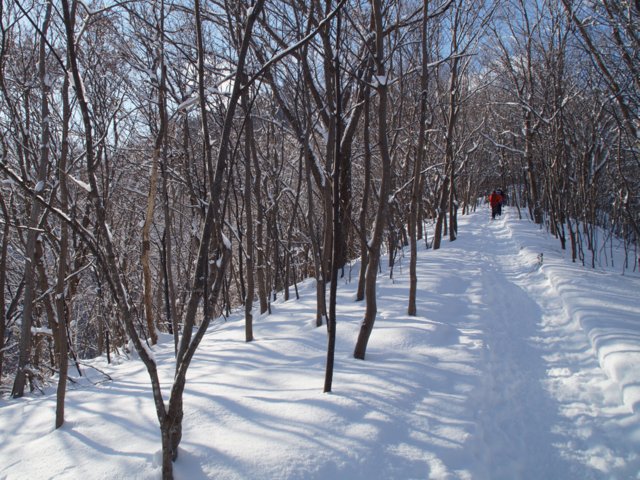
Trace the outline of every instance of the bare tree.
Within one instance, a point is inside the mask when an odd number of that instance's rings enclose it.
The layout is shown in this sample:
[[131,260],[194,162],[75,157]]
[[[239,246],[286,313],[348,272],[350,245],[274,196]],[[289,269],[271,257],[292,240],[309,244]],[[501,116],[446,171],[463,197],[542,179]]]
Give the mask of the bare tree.
[[388,142],[387,123],[388,108],[387,101],[388,84],[389,80],[387,68],[385,64],[385,33],[382,4],[381,0],[372,0],[372,21],[376,37],[374,53],[375,73],[375,87],[378,97],[377,121],[378,125],[378,140],[381,163],[381,175],[380,186],[378,195],[379,199],[375,221],[369,242],[369,256],[366,268],[365,293],[366,308],[364,316],[354,350],[354,357],[364,360],[369,339],[373,329],[377,312],[376,289],[376,283],[380,258],[380,251],[389,208],[388,202],[391,184],[391,161]]
[[141,263],[143,272],[144,290],[144,308],[147,325],[152,345],[156,344],[158,340],[152,297],[153,297],[152,276],[150,265],[150,252],[151,248],[150,233],[153,222],[159,176],[159,166],[163,149],[163,144],[166,138],[167,118],[165,94],[166,86],[166,72],[164,56],[164,22],[165,10],[164,1],[160,1],[160,16],[157,34],[157,56],[154,60],[154,72],[160,72],[160,79],[154,78],[157,88],[157,98],[159,125],[152,152],[151,162],[150,183],[144,222],[142,229],[142,246]]
[[0,206],[4,219],[4,223],[2,227],[2,242],[0,245],[0,330],[0,385],[2,381],[4,360],[5,339],[7,322],[6,313],[7,312],[5,291],[6,285],[7,256],[10,239],[10,217],[3,193],[0,189]]
[[[444,158],[444,174],[439,194],[437,218],[434,236],[433,249],[439,249],[446,217],[449,214],[449,240],[454,241],[457,236],[457,215],[458,203],[456,177],[465,165],[457,162],[464,159],[465,144],[469,140],[463,136],[464,125],[460,126],[460,116],[463,105],[470,95],[465,88],[465,76],[468,72],[472,56],[493,12],[492,2],[481,1],[464,4],[458,1],[450,11],[449,26],[449,44],[447,49],[450,53],[448,76],[448,86],[445,91],[446,99],[446,109],[442,108],[444,145],[442,147]],[[474,130],[473,125],[468,130]]]
[[246,244],[245,248],[246,264],[246,294],[244,298],[245,316],[245,341],[249,342],[254,340],[253,331],[253,308],[255,289],[255,264],[254,257],[256,249],[255,244],[253,212],[252,203],[252,170],[251,166],[254,156],[254,137],[253,124],[250,109],[249,93],[246,89],[242,95],[242,105],[245,117],[245,129],[244,152],[245,161],[244,194],[244,199],[246,223]]
[[420,79],[420,96],[418,138],[413,171],[413,180],[409,218],[410,264],[410,271],[409,275],[410,283],[408,306],[408,315],[417,315],[416,301],[417,289],[417,257],[418,211],[420,203],[420,197],[423,190],[423,183],[422,166],[424,162],[426,151],[426,139],[429,122],[428,116],[429,112],[428,98],[429,78],[429,72],[428,61],[429,57],[428,44],[428,27],[430,0],[424,0],[420,38],[420,53],[422,64]]
[[[33,305],[35,297],[36,283],[36,244],[39,234],[39,226],[42,222],[43,209],[40,203],[35,199],[35,195],[44,191],[46,185],[50,151],[50,133],[48,121],[43,121],[42,135],[40,145],[40,153],[29,222],[26,250],[24,307],[22,316],[19,363],[12,391],[12,397],[23,397],[27,377],[31,374],[29,366],[31,347]],[[47,1],[46,12],[43,19],[42,31],[39,53],[39,71],[42,90],[41,103],[41,115],[43,119],[47,119],[49,115],[49,92],[50,86],[47,79],[46,62],[46,37],[51,21],[52,3]]]

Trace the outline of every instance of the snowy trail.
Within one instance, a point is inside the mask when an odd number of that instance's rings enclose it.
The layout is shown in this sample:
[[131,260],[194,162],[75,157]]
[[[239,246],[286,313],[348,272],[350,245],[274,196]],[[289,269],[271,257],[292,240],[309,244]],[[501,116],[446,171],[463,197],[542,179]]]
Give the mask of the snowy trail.
[[586,478],[583,473],[574,472],[549,441],[553,423],[558,417],[558,406],[543,388],[543,381],[546,376],[546,363],[542,357],[544,353],[534,341],[539,334],[542,309],[519,284],[536,269],[537,265],[528,265],[519,259],[519,246],[512,240],[501,219],[496,221],[470,225],[472,234],[463,246],[469,255],[478,255],[483,265],[478,291],[474,293],[487,308],[478,328],[483,329],[485,342],[484,375],[479,393],[477,418],[479,433],[479,452],[486,479],[511,478]]
[[[478,420],[481,465],[486,479],[509,478],[531,479],[546,478],[596,479],[603,478],[640,478],[638,463],[638,417],[627,412],[612,395],[614,382],[603,373],[584,330],[584,323],[574,317],[573,310],[590,312],[584,306],[568,308],[566,301],[554,284],[554,277],[544,273],[543,258],[516,241],[510,223],[503,219],[485,223],[476,218],[465,227],[470,234],[463,242],[466,253],[480,257],[484,266],[481,291],[489,311],[483,325],[486,352],[484,368],[485,376],[480,389]],[[617,433],[626,434],[617,449],[612,449],[602,440]],[[637,343],[627,351],[615,352],[633,362],[638,348]],[[597,297],[598,293],[590,285],[579,294],[586,296]],[[629,285],[616,282],[621,291],[628,289]],[[609,476],[605,473],[618,469],[620,473]],[[590,405],[582,404],[588,397]]]
[[[424,397],[407,409],[415,422],[409,426],[408,435],[415,434],[415,423],[427,421],[425,448],[438,451],[437,460],[430,462],[430,478],[465,478],[469,471],[474,479],[594,478],[583,464],[567,461],[555,444],[564,440],[552,431],[562,420],[559,415],[560,406],[544,387],[548,369],[544,350],[539,343],[543,313],[540,304],[521,285],[541,281],[532,277],[538,270],[538,264],[520,256],[520,249],[503,221],[490,222],[479,215],[464,225],[463,233],[456,242],[446,243],[437,255],[419,263],[419,279],[430,288],[419,291],[418,316],[424,316],[427,323],[432,318],[441,318],[446,323],[431,331],[422,339],[427,368],[441,364],[443,358],[456,358],[467,367],[452,385],[445,385],[426,377],[423,383],[429,387]],[[454,412],[457,419],[466,422],[465,433],[455,432],[447,415],[434,419],[433,405],[447,412]],[[446,378],[454,378],[451,370]],[[471,460],[465,452],[473,452]],[[432,363],[431,356],[440,360]],[[453,447],[458,440],[460,448]],[[437,449],[444,445],[450,448]]]

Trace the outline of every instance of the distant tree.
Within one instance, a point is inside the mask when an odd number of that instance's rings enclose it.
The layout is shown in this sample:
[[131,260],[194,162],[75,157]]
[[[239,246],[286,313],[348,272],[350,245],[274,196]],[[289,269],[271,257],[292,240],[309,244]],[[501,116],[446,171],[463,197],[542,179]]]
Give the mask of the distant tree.
[[625,229],[629,229],[637,239],[640,235],[640,221],[637,214],[640,209],[640,197],[632,192],[638,192],[638,139],[640,135],[640,59],[638,55],[640,51],[640,5],[636,2],[621,2],[614,0],[607,0],[597,3],[580,3],[567,0],[560,0],[586,50],[599,71],[604,84],[611,94],[618,111],[616,121],[619,125],[617,159],[617,197],[614,203],[624,218]]
[[445,50],[449,52],[447,79],[449,84],[442,94],[447,98],[440,103],[447,106],[441,108],[443,145],[441,149],[444,155],[444,174],[439,194],[437,217],[433,245],[434,249],[439,249],[447,214],[449,217],[449,240],[454,241],[457,237],[457,213],[458,209],[457,178],[465,163],[464,151],[474,147],[466,146],[470,139],[463,133],[475,130],[475,125],[466,126],[461,123],[461,110],[470,96],[469,85],[464,81],[471,62],[471,57],[483,35],[494,10],[493,3],[482,0],[469,3],[457,2],[449,11],[449,19],[445,24],[449,29],[447,34],[449,43]]
[[503,4],[503,15],[509,19],[506,27],[510,33],[507,37],[499,30],[494,30],[494,38],[501,52],[499,57],[504,73],[504,79],[509,82],[505,87],[505,97],[512,93],[515,97],[514,101],[520,108],[520,118],[521,128],[508,130],[521,142],[519,146],[523,156],[523,165],[530,216],[538,225],[543,223],[543,209],[539,186],[540,169],[535,160],[535,141],[540,129],[543,115],[542,106],[538,103],[540,99],[537,94],[539,86],[536,71],[537,61],[535,47],[536,36],[541,29],[541,6],[519,0]]

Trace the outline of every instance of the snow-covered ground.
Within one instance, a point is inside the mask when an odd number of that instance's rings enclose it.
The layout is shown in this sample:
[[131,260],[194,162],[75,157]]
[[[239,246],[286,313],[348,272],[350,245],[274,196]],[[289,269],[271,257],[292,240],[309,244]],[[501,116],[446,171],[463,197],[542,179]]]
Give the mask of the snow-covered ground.
[[[508,209],[503,218],[492,222],[486,210],[460,218],[458,241],[444,243],[440,251],[420,250],[418,316],[407,316],[408,257],[400,258],[391,280],[388,271],[381,273],[378,286],[378,315],[365,361],[353,360],[352,352],[365,305],[354,302],[356,267],[340,281],[336,357],[333,394],[322,394],[327,329],[313,327],[315,294],[312,283],[301,284],[301,299],[275,303],[273,314],[255,321],[256,341],[246,345],[241,315],[213,324],[191,366],[186,392],[183,440],[174,472],[177,479],[567,479],[640,479],[640,275],[620,270],[589,269],[572,263],[557,241]],[[105,382],[97,370],[86,370],[95,383],[82,382],[68,392],[66,426],[54,431],[55,393],[14,400],[0,399],[0,479],[160,479],[160,436],[147,375],[140,360],[122,361],[117,366],[98,359],[91,363],[113,379]],[[172,344],[168,336],[154,349],[168,389],[172,373]]]

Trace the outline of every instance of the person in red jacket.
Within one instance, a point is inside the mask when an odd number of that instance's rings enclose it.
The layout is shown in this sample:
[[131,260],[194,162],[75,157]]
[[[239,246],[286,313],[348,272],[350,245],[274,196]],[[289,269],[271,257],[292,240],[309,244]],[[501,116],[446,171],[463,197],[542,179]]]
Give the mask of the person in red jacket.
[[501,215],[502,197],[495,189],[489,196],[489,201],[492,211],[492,219],[495,219],[496,215]]

